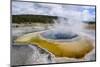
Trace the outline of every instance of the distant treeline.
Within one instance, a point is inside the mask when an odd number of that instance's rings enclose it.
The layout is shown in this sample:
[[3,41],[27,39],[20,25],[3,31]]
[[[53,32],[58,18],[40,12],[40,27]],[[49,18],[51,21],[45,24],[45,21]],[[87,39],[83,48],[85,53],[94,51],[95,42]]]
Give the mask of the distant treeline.
[[91,24],[95,24],[97,22],[93,21],[84,21],[84,23]]
[[41,15],[12,15],[12,23],[28,23],[26,22],[31,23],[38,23],[36,22],[45,23],[53,23],[54,22],[53,19],[57,19],[57,16],[53,16]]

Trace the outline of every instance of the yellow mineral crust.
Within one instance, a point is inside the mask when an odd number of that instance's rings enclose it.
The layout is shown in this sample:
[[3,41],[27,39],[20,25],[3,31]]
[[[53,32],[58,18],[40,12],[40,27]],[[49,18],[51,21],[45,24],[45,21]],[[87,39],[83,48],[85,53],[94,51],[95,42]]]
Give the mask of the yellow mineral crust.
[[23,36],[16,39],[16,42],[19,43],[30,43],[34,45],[34,44],[40,47],[41,48],[42,48],[49,51],[50,52],[56,56],[54,57],[62,57],[77,58],[82,58],[94,48],[91,41],[87,38],[83,36],[80,36],[80,37],[76,39],[71,41],[65,41],[63,42],[55,40],[50,39],[52,40],[43,37],[39,34],[43,32],[35,32],[37,33],[33,33],[27,34]]

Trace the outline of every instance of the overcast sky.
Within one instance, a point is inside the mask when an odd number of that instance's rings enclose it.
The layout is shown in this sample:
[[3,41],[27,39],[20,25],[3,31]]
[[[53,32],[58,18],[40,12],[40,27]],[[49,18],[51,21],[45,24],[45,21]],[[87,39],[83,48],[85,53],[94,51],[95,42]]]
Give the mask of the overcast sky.
[[12,4],[12,14],[14,15],[18,14],[16,15],[23,14],[31,14],[35,15],[33,14],[44,15],[59,16],[66,17],[70,17],[68,16],[73,17],[77,17],[75,16],[82,18],[83,18],[84,21],[91,20],[93,20],[94,22],[95,16],[95,6],[83,6],[75,5],[71,5],[65,4],[67,5],[63,4],[55,4],[45,3],[41,3],[27,2],[19,2],[13,1]]

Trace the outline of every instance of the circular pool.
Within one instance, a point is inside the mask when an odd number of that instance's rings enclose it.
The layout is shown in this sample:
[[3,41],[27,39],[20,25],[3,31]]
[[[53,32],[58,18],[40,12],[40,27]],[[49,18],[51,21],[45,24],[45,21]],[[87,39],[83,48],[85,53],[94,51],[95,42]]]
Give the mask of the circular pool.
[[66,32],[68,33],[62,32],[56,32],[49,31],[41,33],[41,36],[48,39],[59,40],[70,40],[75,38],[79,36],[78,35],[72,32]]

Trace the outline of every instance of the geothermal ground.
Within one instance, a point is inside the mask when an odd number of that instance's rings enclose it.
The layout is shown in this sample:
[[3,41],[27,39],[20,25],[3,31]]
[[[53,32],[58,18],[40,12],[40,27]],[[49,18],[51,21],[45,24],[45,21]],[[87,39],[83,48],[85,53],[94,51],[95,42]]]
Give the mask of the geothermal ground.
[[[62,58],[57,58],[53,56],[55,55],[53,55],[49,52],[41,48],[38,48],[40,47],[34,45],[34,46],[30,44],[31,45],[25,46],[17,46],[15,45],[19,43],[15,43],[14,40],[19,37],[26,34],[35,32],[40,31],[42,31],[49,30],[49,26],[52,26],[52,24],[43,24],[37,23],[33,23],[31,24],[12,24],[12,34],[11,32],[12,36],[12,42],[11,46],[12,44],[11,50],[12,48],[11,52],[12,50],[11,57],[12,55],[11,59],[12,57],[11,64],[14,65],[20,65],[33,64],[37,64],[52,63],[65,62],[69,62],[84,61],[91,61],[95,60],[95,48],[93,49],[93,50],[82,59],[68,58],[64,58],[66,57]],[[94,42],[93,41],[94,47],[95,47],[95,30],[93,30],[85,29],[84,31],[84,35],[85,35],[91,38]]]

